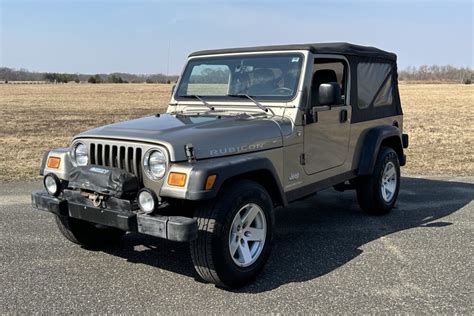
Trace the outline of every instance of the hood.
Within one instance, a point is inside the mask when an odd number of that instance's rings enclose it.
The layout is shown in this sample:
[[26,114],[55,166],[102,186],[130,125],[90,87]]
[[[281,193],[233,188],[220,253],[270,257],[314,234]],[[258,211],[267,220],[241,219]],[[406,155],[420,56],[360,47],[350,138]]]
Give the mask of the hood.
[[119,139],[158,144],[165,146],[168,150],[172,161],[183,161],[187,159],[185,149],[186,144],[193,144],[196,159],[200,159],[230,155],[247,152],[259,151],[282,146],[282,138],[291,127],[291,122],[288,118],[261,116],[252,116],[245,114],[229,115],[203,114],[164,114],[157,116],[152,116],[113,124],[89,130],[78,135],[73,139],[86,138],[96,138]]

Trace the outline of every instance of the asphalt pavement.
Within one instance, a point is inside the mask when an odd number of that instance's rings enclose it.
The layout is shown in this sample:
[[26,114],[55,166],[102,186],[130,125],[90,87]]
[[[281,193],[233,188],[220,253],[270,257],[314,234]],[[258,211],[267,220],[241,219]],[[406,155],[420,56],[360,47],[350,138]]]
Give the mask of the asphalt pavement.
[[321,192],[316,196],[276,211],[276,234],[272,254],[265,270],[255,283],[236,291],[227,291],[196,281],[187,244],[175,243],[135,234],[124,236],[121,247],[104,251],[89,251],[67,241],[58,231],[52,214],[34,210],[30,205],[30,190],[42,187],[40,182],[28,183],[0,184],[0,314],[11,313],[181,313],[290,313],[301,312],[324,313],[454,313],[473,314],[474,281],[473,277],[474,177],[455,178],[443,177],[428,178],[404,176],[397,206],[389,215],[378,217],[367,216],[359,210],[354,192],[339,193],[331,189]]

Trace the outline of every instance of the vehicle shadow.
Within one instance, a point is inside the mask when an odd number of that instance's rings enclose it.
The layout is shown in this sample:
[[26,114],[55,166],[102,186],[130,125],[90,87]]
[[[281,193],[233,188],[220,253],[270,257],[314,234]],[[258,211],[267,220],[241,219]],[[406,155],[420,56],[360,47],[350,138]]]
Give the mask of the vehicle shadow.
[[[396,207],[390,214],[383,216],[367,216],[358,207],[355,193],[351,191],[340,193],[331,189],[320,192],[317,196],[297,202],[286,208],[276,210],[276,230],[271,257],[264,271],[255,282],[235,292],[258,293],[268,291],[288,283],[308,281],[326,274],[347,263],[362,253],[361,246],[390,234],[416,227],[440,229],[453,223],[441,219],[459,210],[474,199],[474,184],[416,178],[404,177],[401,184],[401,190]],[[192,277],[196,277],[189,253],[188,244],[176,243],[135,234],[129,234],[123,240],[122,248],[107,251],[108,253],[124,258],[129,261],[153,266]]]

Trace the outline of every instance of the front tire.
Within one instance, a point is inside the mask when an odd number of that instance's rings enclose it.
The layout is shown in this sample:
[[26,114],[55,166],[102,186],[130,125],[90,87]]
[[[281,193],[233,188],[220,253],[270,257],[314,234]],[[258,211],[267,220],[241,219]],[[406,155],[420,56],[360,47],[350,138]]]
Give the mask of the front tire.
[[358,179],[356,188],[358,201],[360,206],[366,213],[374,215],[380,215],[388,213],[394,206],[399,193],[400,181],[400,167],[397,153],[391,147],[381,147],[374,167],[373,174],[369,176],[363,176]]
[[125,231],[109,227],[99,227],[93,223],[69,217],[57,215],[56,220],[57,225],[62,235],[70,241],[74,243],[91,249],[104,248],[119,244],[120,240],[125,235]]
[[205,282],[213,283],[219,286],[227,288],[235,288],[243,286],[256,278],[263,268],[269,258],[273,236],[274,222],[273,207],[271,199],[267,191],[258,183],[248,180],[239,180],[226,187],[214,201],[199,206],[194,213],[198,223],[198,238],[190,244],[192,258],[196,271]]

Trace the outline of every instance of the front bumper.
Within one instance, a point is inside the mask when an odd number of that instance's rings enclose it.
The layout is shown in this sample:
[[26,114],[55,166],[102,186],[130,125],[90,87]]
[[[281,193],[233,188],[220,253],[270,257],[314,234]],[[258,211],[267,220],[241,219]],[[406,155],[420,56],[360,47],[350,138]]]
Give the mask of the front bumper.
[[107,201],[107,208],[100,208],[93,206],[92,202],[85,198],[75,191],[64,190],[63,197],[54,197],[50,195],[44,190],[32,191],[31,197],[32,199],[32,206],[38,210],[47,211],[60,216],[66,216],[87,221],[98,224],[118,228],[122,230],[146,234],[174,241],[185,242],[196,239],[197,235],[197,221],[192,218],[177,216],[171,216],[136,214],[131,211],[131,203],[127,200],[123,200],[111,197]]

